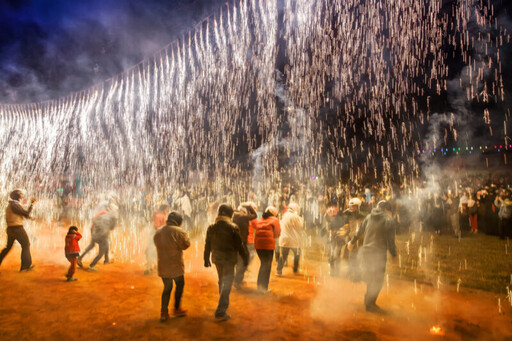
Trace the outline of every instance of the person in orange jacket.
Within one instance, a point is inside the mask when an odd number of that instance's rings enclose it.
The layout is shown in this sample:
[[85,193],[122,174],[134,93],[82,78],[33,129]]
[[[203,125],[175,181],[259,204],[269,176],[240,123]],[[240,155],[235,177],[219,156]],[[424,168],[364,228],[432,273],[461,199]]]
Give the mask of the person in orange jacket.
[[268,206],[261,218],[252,220],[249,226],[249,235],[254,235],[254,246],[260,259],[261,265],[259,270],[257,283],[259,292],[264,293],[269,293],[268,287],[270,276],[272,263],[275,247],[275,240],[280,237],[281,232],[277,208],[270,206]]
[[78,279],[73,276],[76,270],[77,262],[78,257],[80,252],[80,248],[78,242],[82,237],[78,230],[77,226],[71,226],[69,229],[67,234],[65,238],[65,255],[70,263],[70,268],[69,266],[68,272],[66,276],[68,281],[75,281]]

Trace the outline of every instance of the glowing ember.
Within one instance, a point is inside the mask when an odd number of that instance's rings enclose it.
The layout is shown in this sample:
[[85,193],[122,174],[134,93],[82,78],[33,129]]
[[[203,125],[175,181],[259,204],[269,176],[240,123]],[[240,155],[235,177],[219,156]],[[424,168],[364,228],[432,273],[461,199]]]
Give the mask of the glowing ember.
[[443,336],[445,335],[444,331],[440,328],[442,327],[436,326],[432,326],[430,330],[430,332],[432,335],[436,335]]

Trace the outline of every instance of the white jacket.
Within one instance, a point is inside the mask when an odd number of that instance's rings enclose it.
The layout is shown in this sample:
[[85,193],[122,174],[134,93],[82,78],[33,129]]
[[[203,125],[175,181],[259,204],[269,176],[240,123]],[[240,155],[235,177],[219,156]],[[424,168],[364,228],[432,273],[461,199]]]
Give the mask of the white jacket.
[[279,240],[279,246],[289,248],[300,248],[301,242],[301,235],[303,228],[303,219],[297,214],[293,210],[288,210],[283,216],[280,223],[281,227],[281,234]]

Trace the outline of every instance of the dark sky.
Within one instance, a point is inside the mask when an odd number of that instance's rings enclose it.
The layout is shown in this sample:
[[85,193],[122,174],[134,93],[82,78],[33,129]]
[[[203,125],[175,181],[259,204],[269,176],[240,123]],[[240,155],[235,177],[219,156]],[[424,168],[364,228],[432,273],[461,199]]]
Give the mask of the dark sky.
[[82,1],[63,0],[0,0],[0,103],[25,103],[61,97],[75,91],[81,90],[119,73],[148,56],[189,30],[204,17],[216,11],[225,2],[216,0],[89,0]]

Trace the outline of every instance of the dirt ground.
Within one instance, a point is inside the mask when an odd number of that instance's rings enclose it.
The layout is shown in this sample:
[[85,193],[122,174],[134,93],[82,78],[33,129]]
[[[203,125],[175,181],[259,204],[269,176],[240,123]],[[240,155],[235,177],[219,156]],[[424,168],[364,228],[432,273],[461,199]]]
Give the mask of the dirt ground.
[[[64,276],[67,266],[62,250],[50,257],[44,247],[33,247],[34,271],[19,274],[20,250],[18,245],[13,248],[0,268],[0,340],[158,340],[163,339],[192,340],[444,340],[512,340],[512,312],[510,304],[506,299],[495,294],[461,288],[460,293],[450,286],[439,289],[418,284],[415,291],[414,282],[391,280],[384,287],[377,303],[385,310],[385,314],[366,313],[363,306],[364,284],[327,276],[326,264],[310,261],[305,264],[301,275],[294,275],[289,267],[285,268],[283,277],[275,277],[275,263],[270,285],[271,293],[266,295],[256,294],[256,275],[259,262],[257,258],[252,262],[245,289],[232,291],[229,312],[233,319],[225,322],[216,322],[214,316],[218,295],[215,270],[203,268],[201,259],[202,245],[200,241],[185,252],[187,270],[183,306],[189,311],[186,317],[172,319],[164,323],[159,323],[160,296],[163,284],[157,274],[143,275],[143,265],[119,261],[106,265],[100,263],[98,272],[77,271],[77,282],[66,282]],[[443,335],[431,335],[430,328],[438,325]],[[498,312],[498,297],[501,301],[502,313]],[[82,250],[87,244],[81,243]]]

